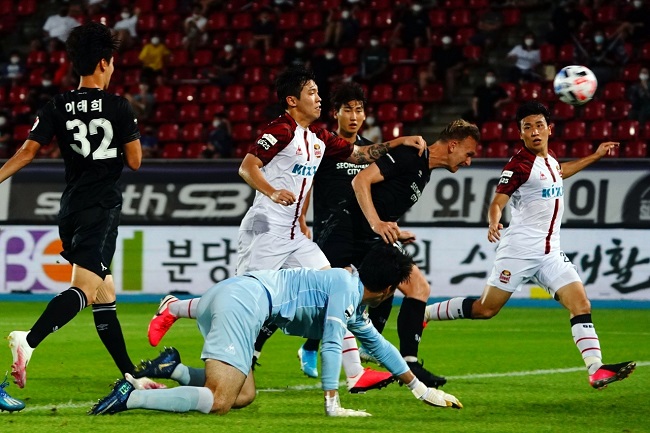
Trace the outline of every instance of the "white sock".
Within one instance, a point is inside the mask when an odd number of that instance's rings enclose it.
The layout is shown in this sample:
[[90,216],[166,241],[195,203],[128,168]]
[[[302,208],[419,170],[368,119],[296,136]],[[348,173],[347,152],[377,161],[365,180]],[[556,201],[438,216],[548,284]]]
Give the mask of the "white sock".
[[589,374],[593,374],[602,364],[602,357],[600,345],[593,323],[577,323],[571,327],[573,339],[589,371]]
[[195,319],[200,298],[194,298],[186,300],[181,300],[170,303],[168,307],[170,313],[175,316],[181,318],[190,318]]
[[463,306],[463,301],[467,298],[458,297],[428,305],[425,310],[425,321],[428,322],[430,321],[453,320],[460,318],[464,318],[462,306]]
[[342,345],[342,360],[343,368],[347,377],[354,377],[363,372],[363,369],[356,340],[353,334],[348,330],[344,337]]
[[127,401],[127,409],[133,409],[140,408],[158,410],[172,412],[187,412],[192,410],[207,413],[211,411],[214,401],[214,397],[210,389],[203,387],[197,387],[181,386],[175,388],[165,389],[143,390],[134,390]]

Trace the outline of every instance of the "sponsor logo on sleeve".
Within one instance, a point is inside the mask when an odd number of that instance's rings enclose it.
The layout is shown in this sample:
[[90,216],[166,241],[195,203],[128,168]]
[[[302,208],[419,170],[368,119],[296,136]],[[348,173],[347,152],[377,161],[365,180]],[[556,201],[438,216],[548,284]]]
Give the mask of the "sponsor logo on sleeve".
[[277,139],[272,135],[267,133],[262,136],[257,142],[258,145],[262,147],[266,150],[269,150],[270,148],[271,147],[277,143]]
[[508,184],[510,179],[513,175],[513,172],[509,170],[504,170],[501,175],[501,177],[499,183],[500,184]]
[[511,272],[507,270],[503,270],[500,275],[499,277],[499,281],[505,284],[508,284],[510,281],[511,276]]

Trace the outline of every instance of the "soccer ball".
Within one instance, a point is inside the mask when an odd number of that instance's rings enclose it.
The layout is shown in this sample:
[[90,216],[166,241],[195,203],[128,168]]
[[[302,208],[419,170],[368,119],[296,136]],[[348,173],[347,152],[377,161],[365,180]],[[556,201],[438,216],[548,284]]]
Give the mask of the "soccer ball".
[[571,105],[583,105],[592,99],[597,89],[597,80],[593,72],[588,67],[577,65],[563,67],[555,76],[553,83],[555,93],[561,101]]

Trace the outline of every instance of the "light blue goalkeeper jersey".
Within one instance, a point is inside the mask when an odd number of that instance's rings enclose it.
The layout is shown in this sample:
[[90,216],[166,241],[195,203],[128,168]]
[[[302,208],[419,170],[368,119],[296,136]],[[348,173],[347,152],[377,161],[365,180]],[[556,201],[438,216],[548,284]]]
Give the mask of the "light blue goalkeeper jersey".
[[258,271],[246,273],[260,281],[269,292],[272,303],[270,320],[279,326],[285,334],[322,340],[321,352],[322,366],[322,382],[323,390],[337,389],[342,359],[342,343],[347,328],[351,331],[371,354],[394,375],[399,375],[408,371],[408,367],[396,348],[377,332],[365,313],[365,305],[361,304],[363,293],[363,287],[356,272],[352,274],[344,269],[317,270],[298,268],[275,271]]

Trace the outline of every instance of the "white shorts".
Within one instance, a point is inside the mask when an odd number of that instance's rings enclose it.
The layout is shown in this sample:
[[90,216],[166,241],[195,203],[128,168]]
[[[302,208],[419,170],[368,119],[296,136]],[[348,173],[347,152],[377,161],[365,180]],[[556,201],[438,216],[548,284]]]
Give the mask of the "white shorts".
[[300,267],[318,269],[331,266],[329,261],[316,243],[309,239],[301,232],[297,233],[294,239],[283,238],[267,232],[259,233],[252,230],[240,230],[238,244],[238,258],[236,274],[241,275],[246,272],[258,270],[276,270],[284,268],[296,268]]
[[523,259],[508,257],[502,258],[497,255],[487,284],[512,293],[521,289],[523,284],[530,281],[538,283],[552,295],[559,289],[571,283],[581,280],[576,268],[562,251],[555,251],[540,258],[528,259]]

